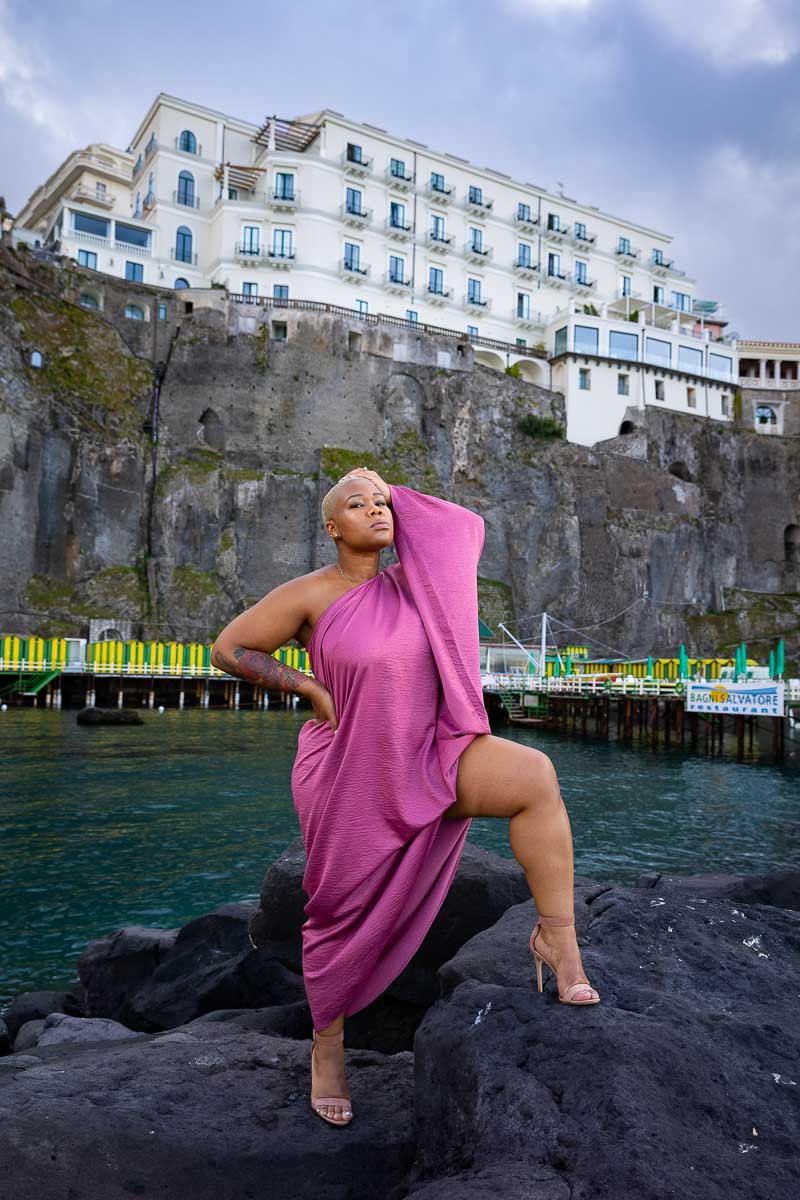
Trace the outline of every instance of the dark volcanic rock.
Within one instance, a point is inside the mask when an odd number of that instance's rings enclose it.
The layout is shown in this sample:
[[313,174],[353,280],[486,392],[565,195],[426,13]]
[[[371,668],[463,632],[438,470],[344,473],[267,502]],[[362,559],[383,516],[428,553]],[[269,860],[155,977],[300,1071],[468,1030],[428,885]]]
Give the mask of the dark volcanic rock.
[[3,1021],[6,1025],[11,1041],[15,1039],[22,1025],[30,1021],[44,1018],[52,1012],[61,1012],[75,1016],[86,1016],[84,996],[81,987],[67,990],[44,990],[22,993],[14,999],[3,1014]]
[[460,1193],[423,1189],[426,1179],[488,1171],[501,1178],[506,1161],[553,1169],[569,1187],[570,1200],[659,1200],[700,1196],[713,1200],[782,1200],[800,1193],[800,1170],[796,1150],[800,1135],[800,1023],[797,1018],[797,977],[800,919],[794,912],[697,895],[699,889],[615,888],[575,895],[584,966],[602,1001],[582,1008],[558,1003],[553,976],[544,968],[545,993],[538,995],[528,941],[533,921],[527,904],[511,908],[492,929],[475,937],[440,972],[444,999],[429,1011],[414,1040],[419,1149],[415,1185],[426,1200]]
[[780,871],[750,876],[720,875],[682,876],[665,875],[654,872],[642,875],[637,882],[638,886],[691,892],[696,896],[711,898],[724,898],[748,904],[765,904],[785,909],[800,910],[800,870],[789,868]]
[[247,924],[253,910],[250,904],[226,904],[192,921],[178,930],[164,931],[136,928],[124,929],[87,947],[80,959],[79,969],[86,986],[90,1013],[94,1016],[107,1016],[137,1030],[149,1032],[180,1026],[200,1015],[220,1009],[262,1007],[266,1005],[291,1003],[306,999],[302,978],[266,953],[254,950],[247,934]]
[[0,1071],[0,1153],[4,1193],[17,1200],[130,1200],[131,1196],[157,1196],[165,1200],[256,1200],[269,1196],[290,1200],[383,1200],[405,1178],[414,1156],[413,1065],[410,1053],[387,1057],[364,1051],[347,1051],[347,1069],[355,1116],[346,1130],[327,1126],[309,1107],[310,1043],[264,1036],[232,1025],[197,1022],[187,1029],[94,1047],[45,1047],[39,1051],[45,1061],[18,1071]]
[[136,712],[130,709],[106,709],[88,706],[80,710],[76,715],[76,723],[85,726],[114,725],[140,725],[144,724],[142,717]]

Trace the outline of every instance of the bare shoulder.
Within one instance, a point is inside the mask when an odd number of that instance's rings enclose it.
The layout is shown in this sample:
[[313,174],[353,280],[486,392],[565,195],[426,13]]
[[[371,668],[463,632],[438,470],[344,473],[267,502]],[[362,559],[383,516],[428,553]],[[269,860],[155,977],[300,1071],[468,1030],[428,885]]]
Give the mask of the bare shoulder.
[[305,647],[317,618],[340,592],[328,566],[279,584],[249,608],[234,618],[215,641],[215,647],[224,653],[229,652],[237,645],[272,653],[279,647],[294,639]]

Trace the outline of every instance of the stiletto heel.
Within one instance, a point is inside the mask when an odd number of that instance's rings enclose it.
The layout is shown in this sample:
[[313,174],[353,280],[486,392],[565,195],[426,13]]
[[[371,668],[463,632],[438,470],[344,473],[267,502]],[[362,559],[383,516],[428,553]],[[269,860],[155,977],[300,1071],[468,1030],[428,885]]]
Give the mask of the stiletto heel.
[[[315,1097],[311,1094],[310,1103],[313,1111],[325,1121],[334,1126],[341,1127],[349,1125],[353,1118],[351,1096],[339,1096]],[[337,1034],[325,1034],[312,1030],[312,1060],[318,1038],[332,1041],[343,1042],[344,1038],[343,1030]],[[338,1106],[344,1110],[342,1116],[348,1119],[338,1119],[327,1116],[320,1111],[318,1106]]]
[[[539,919],[532,932],[530,940],[530,948],[533,954],[537,973],[538,992],[542,993],[542,963],[546,964],[557,979],[557,973],[555,965],[536,947],[536,939],[542,927],[553,926],[569,926],[575,924],[574,915],[570,917],[547,917],[540,914]],[[567,986],[563,994],[559,991],[559,1000],[563,1003],[575,1005],[581,1005],[594,1004],[600,1002],[600,997],[596,990],[585,979],[575,981]],[[582,999],[575,999],[570,995],[577,990],[594,992],[594,996]]]

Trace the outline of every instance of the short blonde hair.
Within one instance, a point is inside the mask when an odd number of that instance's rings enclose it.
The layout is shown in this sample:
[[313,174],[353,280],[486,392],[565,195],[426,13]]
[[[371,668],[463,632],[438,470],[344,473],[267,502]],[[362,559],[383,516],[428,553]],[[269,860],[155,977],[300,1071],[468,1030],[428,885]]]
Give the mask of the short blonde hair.
[[327,492],[323,498],[321,506],[323,523],[326,523],[334,518],[337,497],[340,486],[345,480],[356,478],[365,478],[369,483],[369,477],[360,475],[356,472],[350,472],[339,479]]

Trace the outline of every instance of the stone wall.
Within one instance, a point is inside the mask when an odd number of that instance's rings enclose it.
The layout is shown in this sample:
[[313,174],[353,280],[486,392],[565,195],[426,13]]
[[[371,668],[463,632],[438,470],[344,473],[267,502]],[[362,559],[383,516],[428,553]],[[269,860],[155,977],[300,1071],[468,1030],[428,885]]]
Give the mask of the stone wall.
[[[733,640],[730,622],[714,623],[735,595],[737,630],[763,658],[770,643],[760,600],[766,592],[789,597],[781,611],[794,612],[792,596],[800,592],[800,567],[787,549],[786,528],[800,523],[800,469],[796,438],[768,438],[687,415],[632,411],[636,432],[587,448],[542,435],[541,417],[563,425],[563,397],[475,363],[472,345],[330,315],[230,303],[223,292],[162,292],[72,268],[25,262],[23,252],[5,252],[0,266],[0,504],[5,535],[0,547],[1,631],[86,634],[90,617],[130,618],[143,637],[211,639],[234,614],[284,580],[335,560],[318,511],[322,494],[345,470],[364,461],[392,480],[450,498],[480,512],[486,520],[486,543],[479,570],[480,613],[492,628],[501,619],[523,634],[537,630],[542,608],[577,630],[563,639],[582,642],[585,626],[610,648],[636,655],[674,651],[682,639],[693,653],[726,650]],[[123,314],[126,301],[154,304],[163,294],[170,308],[156,341]],[[74,303],[86,285],[103,288],[103,312],[91,312]],[[781,619],[789,658],[798,650],[797,620]],[[42,370],[28,364],[33,345],[45,354]]]

